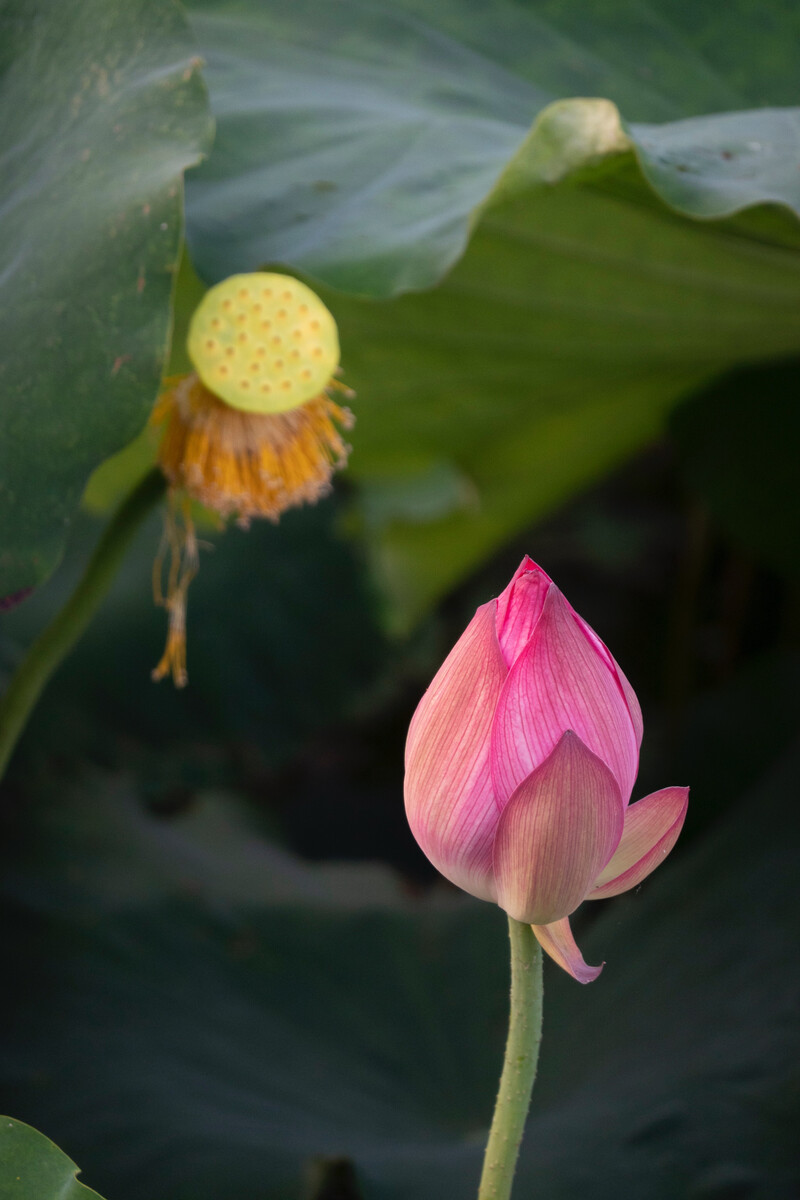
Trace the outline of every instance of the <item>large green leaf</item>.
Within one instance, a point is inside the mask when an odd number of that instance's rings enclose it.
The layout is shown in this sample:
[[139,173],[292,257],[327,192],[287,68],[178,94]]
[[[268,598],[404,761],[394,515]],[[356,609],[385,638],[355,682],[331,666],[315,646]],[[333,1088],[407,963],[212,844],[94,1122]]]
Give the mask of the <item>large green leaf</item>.
[[[648,175],[667,201],[696,216],[718,216],[768,199],[799,206],[800,184],[795,167],[800,134],[796,114],[776,112],[725,112],[798,103],[800,16],[790,0],[720,7],[711,0],[660,0],[645,11],[628,0],[588,5],[577,0],[498,0],[485,8],[462,0],[298,1],[263,4],[258,0],[190,0],[189,7],[205,57],[218,134],[214,155],[190,180],[187,199],[191,245],[201,273],[213,279],[269,261],[286,262],[344,290],[379,295],[435,284],[463,249],[472,215],[526,135],[533,119],[552,101],[575,96],[605,97],[620,107],[629,131]],[[576,168],[582,158],[580,123],[550,130],[555,158],[568,149]],[[600,153],[615,148],[613,136]]]
[[[767,211],[710,225],[688,222],[646,200],[644,182],[624,155],[593,174],[592,186],[532,187],[486,211],[464,256],[436,289],[376,304],[321,291],[339,321],[348,380],[357,392],[352,470],[365,486],[365,517],[380,568],[405,624],[506,538],[659,434],[665,413],[684,395],[737,360],[778,357],[800,348],[800,225]],[[421,520],[409,513],[410,500],[436,479],[438,508]]]
[[[494,907],[450,898],[412,902],[381,867],[307,866],[254,839],[229,800],[210,795],[177,822],[143,817],[127,780],[94,776],[58,788],[40,813],[38,833],[17,818],[14,848],[2,872],[13,907],[4,923],[3,959],[15,986],[4,994],[0,1078],[9,1103],[74,1149],[95,1181],[117,1200],[297,1200],[314,1159],[352,1161],[364,1200],[466,1200],[474,1194],[501,1055],[507,984],[505,922]],[[565,1200],[745,1196],[750,1200],[789,1200],[795,1186],[800,993],[793,961],[800,920],[794,865],[799,843],[793,802],[798,755],[789,751],[726,809],[688,853],[678,851],[637,894],[591,909],[598,919],[579,936],[590,961],[608,960],[603,976],[587,989],[548,968],[543,1058],[516,1190]],[[718,802],[709,779],[691,803]]]
[[93,1200],[100,1200],[97,1193],[77,1181],[78,1168],[66,1155],[45,1136],[29,1126],[5,1116],[0,1116],[0,1196],[12,1200]]
[[[646,14],[628,1],[589,7],[574,0],[521,4],[506,0],[483,10],[465,0],[263,4],[245,0],[191,0],[192,19],[209,63],[208,78],[219,129],[214,155],[189,181],[189,237],[196,263],[209,280],[268,261],[282,262],[317,279],[340,324],[346,375],[358,392],[352,471],[362,484],[362,516],[401,628],[499,543],[661,432],[665,413],[683,396],[736,363],[787,355],[800,347],[797,257],[800,240],[799,110],[773,107],[798,99],[800,14],[787,2],[761,8],[663,0]],[[339,291],[384,298],[378,304]]]
[[205,90],[197,71],[199,61],[183,17],[174,0],[80,0],[66,5],[55,0],[4,0],[0,6],[0,211],[0,348],[0,595],[38,583],[52,570],[59,557],[73,511],[91,470],[140,430],[157,391],[169,338],[171,290],[182,239],[182,171],[198,160],[211,132]]

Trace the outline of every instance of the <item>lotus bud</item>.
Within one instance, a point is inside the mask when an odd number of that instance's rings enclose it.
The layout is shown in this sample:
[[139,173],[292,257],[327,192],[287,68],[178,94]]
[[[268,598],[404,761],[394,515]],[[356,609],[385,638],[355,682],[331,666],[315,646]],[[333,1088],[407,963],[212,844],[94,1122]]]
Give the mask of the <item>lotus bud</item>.
[[637,886],[671,851],[683,826],[688,801],[688,787],[668,787],[630,804],[642,738],[642,716],[636,695],[606,646],[572,607],[544,571],[526,557],[502,595],[479,608],[426,691],[410,724],[406,750],[405,804],[410,827],[423,852],[447,879],[473,895],[496,903],[517,921],[530,924],[543,949],[579,982],[591,982],[602,970],[585,963],[570,931],[569,916],[584,900],[610,897]]

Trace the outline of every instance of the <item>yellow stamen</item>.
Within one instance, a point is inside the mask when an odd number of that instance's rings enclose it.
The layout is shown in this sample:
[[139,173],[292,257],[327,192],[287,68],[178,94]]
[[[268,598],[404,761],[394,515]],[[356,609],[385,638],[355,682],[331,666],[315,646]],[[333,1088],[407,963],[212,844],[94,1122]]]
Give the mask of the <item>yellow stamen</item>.
[[230,407],[208,390],[194,373],[180,379],[158,402],[152,420],[166,425],[158,459],[169,482],[226,519],[233,516],[245,528],[254,516],[274,520],[289,507],[315,501],[330,490],[331,473],[345,464],[349,450],[339,430],[352,426],[352,415],[323,392],[297,409],[273,414],[249,413]]

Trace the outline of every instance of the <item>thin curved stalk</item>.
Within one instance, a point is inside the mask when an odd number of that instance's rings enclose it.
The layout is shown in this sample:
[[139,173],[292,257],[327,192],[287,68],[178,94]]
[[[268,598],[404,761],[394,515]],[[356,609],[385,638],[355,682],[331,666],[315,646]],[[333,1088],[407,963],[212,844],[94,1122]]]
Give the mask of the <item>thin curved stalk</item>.
[[478,1200],[509,1200],[518,1156],[537,1068],[542,1026],[542,952],[531,927],[509,918],[509,933],[511,948],[511,991],[509,1029],[503,1066],[493,1119],[485,1154]]
[[32,645],[12,677],[0,704],[0,779],[3,774],[19,738],[40,695],[53,673],[77,642],[106,595],[129,546],[144,519],[164,494],[166,482],[160,470],[155,468],[140,481],[123,502],[105,530],[78,584],[66,603]]

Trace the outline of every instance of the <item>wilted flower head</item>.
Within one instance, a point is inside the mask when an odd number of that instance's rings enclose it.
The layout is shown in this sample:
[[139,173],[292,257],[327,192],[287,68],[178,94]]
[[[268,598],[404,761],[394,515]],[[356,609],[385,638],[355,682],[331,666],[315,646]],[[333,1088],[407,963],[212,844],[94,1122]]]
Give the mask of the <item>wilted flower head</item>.
[[157,458],[172,490],[165,540],[171,559],[166,597],[160,591],[161,562],[157,563],[156,598],[169,612],[169,635],[165,652],[153,675],[158,679],[171,672],[177,684],[185,683],[185,607],[187,587],[197,568],[197,546],[187,500],[198,501],[224,519],[233,518],[245,528],[255,516],[275,520],[288,508],[316,500],[329,490],[332,473],[346,463],[348,450],[340,431],[353,425],[352,415],[331,398],[331,390],[353,395],[334,378],[339,362],[338,332],[331,313],[310,289],[292,277],[263,272],[234,276],[209,290],[191,320],[187,348],[196,371],[172,380],[156,406],[152,421],[165,427]]
[[689,789],[668,787],[628,806],[637,771],[642,734],[642,714],[633,690],[605,645],[569,604],[543,570],[526,558],[501,596],[480,607],[423,696],[410,726],[406,751],[406,810],[411,829],[425,854],[447,878],[475,896],[498,903],[512,918],[532,925],[538,940],[551,957],[582,983],[596,978],[601,968],[587,967],[572,937],[568,917],[583,900],[613,896],[634,887],[658,865],[673,846],[684,821]]

